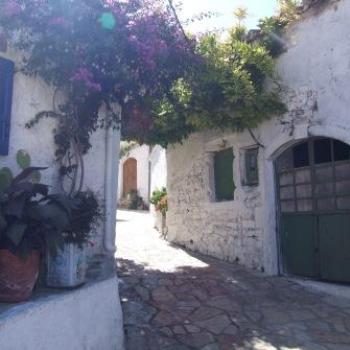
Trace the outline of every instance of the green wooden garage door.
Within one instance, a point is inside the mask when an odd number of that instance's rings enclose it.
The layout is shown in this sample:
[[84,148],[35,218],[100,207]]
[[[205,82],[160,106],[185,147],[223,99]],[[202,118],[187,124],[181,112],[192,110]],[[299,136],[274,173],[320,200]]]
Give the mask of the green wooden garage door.
[[276,161],[279,202],[281,247],[284,271],[289,274],[340,282],[350,282],[350,147],[339,141],[323,138],[314,138],[300,143],[285,151]]

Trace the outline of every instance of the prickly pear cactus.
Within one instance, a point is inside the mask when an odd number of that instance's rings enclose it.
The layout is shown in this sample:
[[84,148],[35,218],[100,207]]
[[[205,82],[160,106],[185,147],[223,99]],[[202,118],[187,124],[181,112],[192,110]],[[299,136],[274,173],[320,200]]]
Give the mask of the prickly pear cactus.
[[30,167],[31,163],[31,158],[28,152],[24,150],[19,150],[16,155],[17,164],[18,164],[21,169],[25,169],[29,167]]
[[10,184],[13,178],[13,175],[10,169],[6,167],[4,167],[0,169],[0,191],[2,191],[7,188]]

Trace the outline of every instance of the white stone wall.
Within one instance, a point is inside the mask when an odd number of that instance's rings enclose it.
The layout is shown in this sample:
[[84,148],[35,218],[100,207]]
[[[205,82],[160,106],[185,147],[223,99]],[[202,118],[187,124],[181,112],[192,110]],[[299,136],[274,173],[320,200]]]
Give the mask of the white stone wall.
[[[350,88],[350,68],[349,64],[350,50],[350,27],[347,22],[350,15],[350,1],[343,0],[334,5],[327,7],[323,12],[309,16],[291,28],[287,37],[288,51],[279,58],[277,70],[285,90],[284,95],[289,111],[286,115],[277,117],[262,124],[254,133],[264,148],[259,149],[259,185],[255,187],[242,186],[243,163],[244,149],[256,143],[248,132],[238,134],[209,131],[193,135],[181,145],[170,147],[167,153],[168,173],[169,209],[167,221],[169,231],[168,238],[191,249],[226,260],[239,262],[246,266],[273,274],[278,273],[278,252],[274,173],[274,160],[281,151],[298,140],[311,136],[324,136],[338,139],[350,144],[350,101],[348,95]],[[229,202],[216,203],[212,201],[212,152],[218,150],[224,145],[233,148],[235,157],[234,163],[235,199]]]
[[122,198],[123,194],[123,166],[125,162],[130,158],[136,159],[137,163],[137,187],[139,194],[147,205],[149,202],[149,146],[145,145],[141,145],[143,146],[138,146],[129,151],[127,155],[120,159],[119,169],[118,192],[118,201]]
[[167,171],[166,154],[166,150],[159,145],[153,147],[149,158],[151,165],[151,173],[150,190],[150,194],[157,189],[160,189],[167,186]]
[[[13,98],[11,120],[9,152],[8,156],[0,156],[0,167],[8,166],[17,175],[20,171],[16,161],[16,155],[17,151],[22,149],[28,151],[31,157],[31,166],[37,166],[48,167],[48,169],[42,172],[42,182],[51,186],[51,192],[60,191],[61,187],[58,181],[58,167],[55,161],[55,147],[52,130],[55,126],[55,121],[52,119],[44,119],[30,129],[25,129],[25,124],[33,118],[39,112],[45,110],[51,110],[53,107],[53,89],[49,88],[42,80],[26,76],[19,72],[14,75],[13,94]],[[105,198],[104,187],[105,189],[106,139],[106,131],[101,129],[95,132],[91,137],[92,148],[85,157],[85,174],[84,187],[94,191],[103,205]],[[100,230],[95,233],[93,252],[100,253],[104,250],[103,244],[104,228],[102,222]],[[9,52],[5,53],[0,53],[1,56],[15,61],[17,70],[20,66],[19,56]],[[119,142],[119,138],[115,142]]]
[[[166,150],[159,145],[153,147],[149,157],[150,161],[150,194],[152,195],[153,191],[160,189],[163,187],[167,187],[167,169]],[[154,206],[151,204],[150,209],[153,219],[153,223],[154,227],[160,231],[162,228],[162,215],[158,212],[156,212]]]
[[[16,175],[20,170],[16,162],[16,154],[18,150],[23,149],[29,152],[32,159],[32,165],[50,167],[47,170],[42,172],[42,181],[57,187],[57,170],[54,158],[54,146],[52,132],[54,125],[53,120],[48,119],[41,122],[33,128],[29,130],[25,129],[25,124],[35,116],[39,112],[45,110],[52,109],[53,93],[52,89],[48,88],[42,81],[25,76],[20,73],[16,73],[14,77],[12,111],[11,120],[9,156],[0,156],[0,167],[8,166]],[[16,61],[15,55],[0,53],[1,56]]]
[[10,310],[0,315],[0,338],[1,350],[120,350],[124,350],[122,324],[123,324],[121,307],[118,296],[118,285],[116,279],[110,279],[72,291],[49,296],[42,296],[34,303],[28,303],[15,306]]
[[[78,290],[76,293],[54,302],[46,302],[40,305],[36,301],[23,304],[29,310],[6,323],[2,323],[4,315],[0,315],[0,349],[53,349],[104,349],[109,350],[122,349],[122,317],[117,286],[114,280],[113,283],[102,282],[87,290]],[[30,78],[17,71],[14,78],[13,103],[11,120],[9,156],[0,156],[0,167],[8,166],[16,175],[20,171],[16,162],[16,152],[21,149],[28,151],[31,157],[33,166],[50,167],[42,173],[42,182],[51,186],[52,192],[61,190],[57,179],[58,169],[55,159],[55,148],[52,131],[55,126],[54,120],[46,119],[41,121],[31,129],[26,129],[24,125],[39,112],[45,110],[53,110],[53,91],[39,79]],[[106,201],[106,164],[109,163],[117,175],[119,153],[107,158],[107,131],[102,129],[96,131],[91,137],[92,148],[85,158],[85,188],[89,188],[95,192],[104,208]],[[114,232],[107,232],[106,222],[101,222],[98,232],[94,232],[94,245],[89,248],[91,276],[102,278],[115,273],[115,263],[113,255],[114,237]],[[16,62],[16,68],[20,67],[15,54],[1,52],[0,56],[11,59]],[[119,133],[113,133],[115,144],[119,144],[120,137]],[[114,218],[116,208],[112,205],[105,210],[113,213]],[[24,337],[17,337],[20,333]]]

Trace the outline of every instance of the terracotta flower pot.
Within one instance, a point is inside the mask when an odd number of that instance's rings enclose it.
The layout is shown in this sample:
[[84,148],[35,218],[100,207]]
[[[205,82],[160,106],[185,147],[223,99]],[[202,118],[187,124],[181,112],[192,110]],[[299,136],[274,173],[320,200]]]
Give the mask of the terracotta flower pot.
[[0,249],[0,302],[5,302],[12,303],[25,301],[30,298],[39,274],[39,268],[40,258],[38,252],[34,251],[24,260],[5,249]]

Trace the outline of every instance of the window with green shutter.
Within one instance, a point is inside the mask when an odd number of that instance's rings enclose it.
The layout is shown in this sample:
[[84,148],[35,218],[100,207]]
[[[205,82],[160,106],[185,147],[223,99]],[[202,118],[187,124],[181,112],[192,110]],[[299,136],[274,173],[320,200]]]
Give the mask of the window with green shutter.
[[215,190],[215,197],[217,201],[226,201],[234,199],[234,193],[235,187],[233,175],[233,163],[234,157],[232,148],[223,150],[214,153],[214,168]]
[[245,152],[245,174],[244,185],[249,186],[255,186],[259,184],[258,162],[258,153],[259,149],[257,148],[250,148],[252,149],[247,149]]

